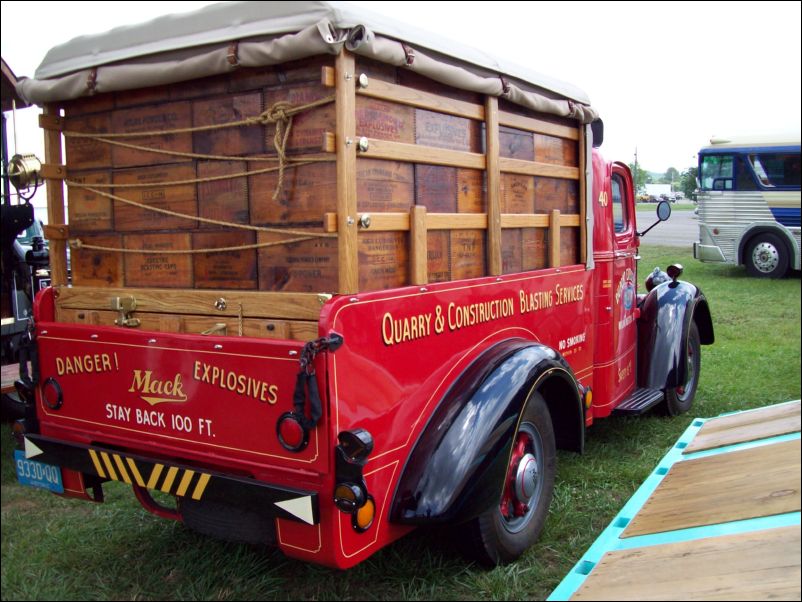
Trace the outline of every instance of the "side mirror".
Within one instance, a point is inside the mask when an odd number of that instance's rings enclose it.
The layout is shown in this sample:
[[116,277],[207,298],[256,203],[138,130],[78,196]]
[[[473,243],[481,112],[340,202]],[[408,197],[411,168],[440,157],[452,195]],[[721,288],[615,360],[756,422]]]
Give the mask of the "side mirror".
[[637,232],[637,235],[640,237],[644,236],[649,231],[658,224],[664,221],[668,220],[671,214],[671,209],[669,201],[662,201],[658,203],[657,210],[657,216],[658,220],[642,232]]
[[670,218],[672,210],[669,201],[662,201],[658,204],[656,212],[658,220],[662,222],[667,220]]

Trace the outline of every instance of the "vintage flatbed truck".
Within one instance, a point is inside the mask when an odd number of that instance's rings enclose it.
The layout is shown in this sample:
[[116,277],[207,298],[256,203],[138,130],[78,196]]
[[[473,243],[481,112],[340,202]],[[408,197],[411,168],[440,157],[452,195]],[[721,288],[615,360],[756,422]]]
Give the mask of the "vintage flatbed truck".
[[[661,402],[672,415],[689,409],[700,376],[700,345],[714,342],[708,300],[672,266],[668,281],[637,294],[637,241],[631,176],[625,164],[605,162],[598,151],[602,126],[582,91],[339,3],[230,3],[76,40],[51,51],[35,75],[18,86],[22,96],[43,106],[53,286],[38,296],[30,348],[33,369],[17,385],[28,402],[28,416],[18,424],[17,468],[21,481],[71,497],[102,502],[104,482],[127,482],[146,509],[208,534],[244,541],[275,543],[286,555],[334,567],[349,568],[417,526],[457,524],[478,557],[489,564],[514,560],[535,540],[545,520],[553,491],[556,447],[582,452],[586,427],[616,411],[637,413]],[[154,490],[175,497],[176,505],[154,500]],[[65,249],[70,246],[71,284],[67,282]]]

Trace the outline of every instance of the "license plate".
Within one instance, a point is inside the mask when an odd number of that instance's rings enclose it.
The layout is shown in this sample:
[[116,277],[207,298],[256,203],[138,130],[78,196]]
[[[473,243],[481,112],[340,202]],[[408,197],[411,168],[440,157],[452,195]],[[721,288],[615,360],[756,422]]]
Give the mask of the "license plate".
[[57,466],[50,465],[25,458],[25,452],[21,450],[15,450],[15,464],[18,481],[23,485],[45,489],[55,493],[64,493],[64,488],[61,475],[61,469]]

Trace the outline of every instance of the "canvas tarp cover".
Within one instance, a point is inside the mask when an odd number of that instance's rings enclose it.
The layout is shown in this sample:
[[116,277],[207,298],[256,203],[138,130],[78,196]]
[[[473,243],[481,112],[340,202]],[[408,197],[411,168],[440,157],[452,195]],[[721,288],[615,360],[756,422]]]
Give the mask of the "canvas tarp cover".
[[161,17],[146,23],[118,28],[103,34],[80,37],[50,50],[32,79],[21,78],[16,90],[25,100],[38,104],[65,101],[98,93],[121,91],[180,82],[229,72],[244,67],[263,67],[323,54],[337,55],[344,46],[358,55],[412,70],[430,78],[457,88],[499,97],[531,109],[588,123],[598,116],[584,92],[575,87],[392,19],[343,2],[230,2],[215,4],[193,12]]

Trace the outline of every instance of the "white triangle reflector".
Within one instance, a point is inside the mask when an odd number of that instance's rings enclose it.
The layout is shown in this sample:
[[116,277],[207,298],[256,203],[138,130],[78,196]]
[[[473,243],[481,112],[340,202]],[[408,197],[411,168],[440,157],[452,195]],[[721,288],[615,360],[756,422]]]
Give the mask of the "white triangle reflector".
[[24,441],[25,449],[25,455],[26,459],[29,459],[44,453],[44,451],[42,450],[26,437]]
[[310,525],[314,525],[314,521],[311,496],[305,496],[296,498],[279,502],[275,502],[275,505],[295,516]]

